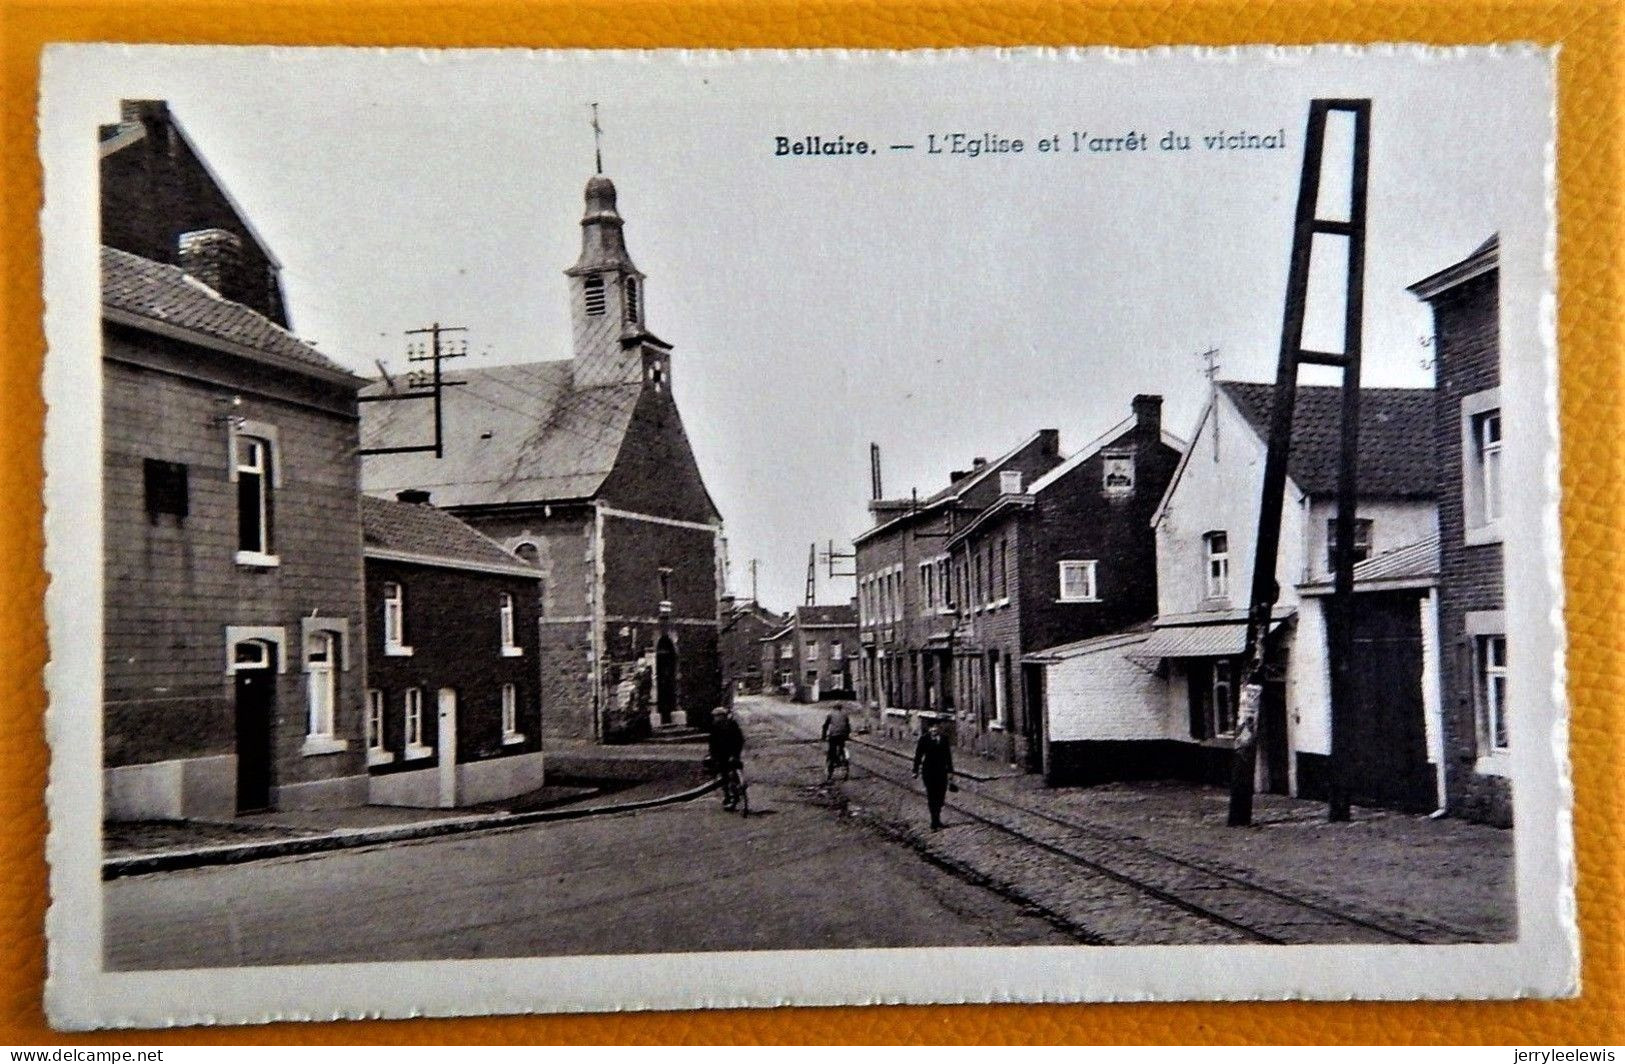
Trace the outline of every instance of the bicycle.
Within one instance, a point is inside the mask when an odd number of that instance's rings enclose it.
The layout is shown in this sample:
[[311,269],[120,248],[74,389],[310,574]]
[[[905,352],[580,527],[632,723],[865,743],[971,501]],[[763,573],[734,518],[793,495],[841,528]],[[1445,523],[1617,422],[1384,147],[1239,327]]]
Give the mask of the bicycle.
[[845,739],[832,739],[827,742],[826,763],[826,782],[832,782],[837,768],[841,768],[843,780],[850,780],[850,760]]
[[721,774],[721,786],[724,810],[737,809],[743,818],[749,815],[748,786],[740,764],[736,762],[725,768]]

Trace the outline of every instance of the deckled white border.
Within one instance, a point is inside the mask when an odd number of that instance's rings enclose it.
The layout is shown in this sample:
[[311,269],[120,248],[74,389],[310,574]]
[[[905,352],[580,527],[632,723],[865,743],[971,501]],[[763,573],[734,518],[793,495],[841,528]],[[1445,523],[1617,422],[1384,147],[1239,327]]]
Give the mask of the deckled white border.
[[[1522,660],[1550,662],[1549,707],[1530,683],[1518,715],[1549,720],[1550,743],[1517,742],[1517,874],[1521,938],[1514,944],[1451,946],[1034,947],[772,952],[357,964],[130,973],[102,973],[100,852],[101,632],[86,616],[102,600],[101,421],[94,123],[73,108],[71,70],[86,57],[116,64],[121,46],[61,46],[45,50],[40,121],[47,201],[42,215],[47,305],[46,564],[53,580],[46,597],[51,640],[47,729],[54,754],[47,801],[51,812],[48,1015],[65,1028],[259,1022],[273,1020],[876,1003],[1305,999],[1436,999],[1570,995],[1578,991],[1578,937],[1574,913],[1559,512],[1555,297],[1555,142],[1546,144],[1546,223],[1534,246],[1514,233],[1502,233],[1503,395],[1509,423],[1545,427],[1544,439],[1508,437],[1507,484],[1542,484],[1544,493],[1509,499],[1506,562],[1509,624]],[[1274,49],[1024,49],[888,52],[532,52],[535,61],[619,64],[831,63],[1158,62],[1193,56],[1201,61],[1307,63],[1322,55],[1411,56],[1424,63],[1502,56],[1545,59],[1555,127],[1555,50],[1528,45],[1493,49],[1387,45]],[[492,52],[427,53],[402,49],[403,55],[474,64]],[[1507,357],[1525,344],[1541,358]]]

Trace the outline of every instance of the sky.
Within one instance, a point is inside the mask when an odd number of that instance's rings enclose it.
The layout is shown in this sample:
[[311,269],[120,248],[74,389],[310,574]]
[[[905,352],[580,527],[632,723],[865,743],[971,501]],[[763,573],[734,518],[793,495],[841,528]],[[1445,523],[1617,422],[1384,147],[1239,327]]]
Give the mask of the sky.
[[[673,348],[673,387],[703,473],[727,523],[732,591],[750,594],[749,560],[759,561],[759,598],[779,610],[802,601],[809,542],[845,547],[868,524],[869,444],[879,444],[887,495],[931,494],[976,456],[996,457],[1040,428],[1059,428],[1065,454],[1127,416],[1135,393],[1162,394],[1166,429],[1188,438],[1209,391],[1200,353],[1216,347],[1221,378],[1273,380],[1307,104],[1316,95],[1373,98],[1364,383],[1428,387],[1430,314],[1404,287],[1465,256],[1493,232],[1542,226],[1539,177],[1549,108],[1540,62],[1479,52],[945,53],[569,53],[121,47],[54,55],[60,98],[48,102],[47,121],[114,122],[120,98],[164,98],[279,259],[294,331],[357,372],[403,365],[407,330],[435,321],[468,327],[469,367],[568,358],[570,331],[564,272],[579,252],[583,186],[595,166],[589,104],[599,103],[604,170],[617,183],[628,248],[646,279],[646,323]],[[778,140],[866,140],[870,155],[778,155]],[[954,133],[1023,141],[1023,152],[931,153]],[[1202,138],[1222,132],[1281,136],[1282,150],[1207,150]],[[1087,151],[1090,140],[1143,134],[1146,151]],[[819,602],[846,601],[853,583],[819,573]],[[1191,151],[1162,151],[1167,133],[1191,137]]]

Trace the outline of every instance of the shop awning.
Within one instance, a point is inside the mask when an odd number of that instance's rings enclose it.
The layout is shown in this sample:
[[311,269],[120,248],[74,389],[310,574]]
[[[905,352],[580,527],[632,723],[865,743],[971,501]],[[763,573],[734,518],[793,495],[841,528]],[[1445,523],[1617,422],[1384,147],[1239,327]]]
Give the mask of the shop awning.
[[[1137,658],[1171,658],[1222,657],[1240,655],[1245,649],[1247,625],[1243,622],[1156,629],[1144,643],[1134,649],[1131,656]],[[1271,632],[1280,626],[1281,620],[1272,621]]]

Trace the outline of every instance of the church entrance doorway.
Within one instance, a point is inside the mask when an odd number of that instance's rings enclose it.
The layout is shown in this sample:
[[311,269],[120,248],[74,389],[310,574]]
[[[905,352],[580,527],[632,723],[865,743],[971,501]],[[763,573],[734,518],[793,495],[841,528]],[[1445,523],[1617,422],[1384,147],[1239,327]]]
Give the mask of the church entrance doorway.
[[667,636],[662,636],[657,644],[655,668],[656,705],[661,724],[670,724],[677,707],[677,653],[671,639]]

